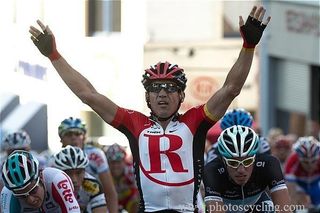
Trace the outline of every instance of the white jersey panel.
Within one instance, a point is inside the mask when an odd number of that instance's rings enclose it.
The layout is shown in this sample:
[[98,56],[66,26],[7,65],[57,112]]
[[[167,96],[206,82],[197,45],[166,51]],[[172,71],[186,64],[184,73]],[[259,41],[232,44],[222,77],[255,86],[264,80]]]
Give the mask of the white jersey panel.
[[[182,211],[193,211],[193,194],[189,192],[194,190],[194,181],[193,160],[192,158],[193,135],[186,124],[177,122],[170,122],[165,132],[160,126],[157,128],[151,127],[142,131],[139,138],[140,156],[140,175],[141,187],[145,194],[153,194],[155,190],[163,193],[156,196],[146,196],[144,199],[146,206],[146,211],[155,211],[165,207],[169,208],[173,206]],[[171,141],[175,141],[174,145]]]
[[86,172],[87,172],[92,175],[98,179],[99,179],[99,174],[105,172],[109,171],[109,166],[105,155],[103,151],[100,149],[96,147],[89,145],[85,145],[84,150],[84,151],[87,155],[89,159],[89,164],[86,168]]

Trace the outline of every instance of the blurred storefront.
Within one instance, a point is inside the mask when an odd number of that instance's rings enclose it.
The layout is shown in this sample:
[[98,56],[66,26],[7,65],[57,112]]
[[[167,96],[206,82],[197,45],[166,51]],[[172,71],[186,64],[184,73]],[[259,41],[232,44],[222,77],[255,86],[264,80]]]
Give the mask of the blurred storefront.
[[287,133],[293,133],[299,136],[311,134],[317,137],[319,133],[320,111],[320,26],[320,1],[265,1],[271,12],[272,19],[266,39],[267,40],[262,49],[262,57],[267,60],[262,63],[261,84],[260,104],[261,114],[261,123],[264,134],[272,127],[280,127]]

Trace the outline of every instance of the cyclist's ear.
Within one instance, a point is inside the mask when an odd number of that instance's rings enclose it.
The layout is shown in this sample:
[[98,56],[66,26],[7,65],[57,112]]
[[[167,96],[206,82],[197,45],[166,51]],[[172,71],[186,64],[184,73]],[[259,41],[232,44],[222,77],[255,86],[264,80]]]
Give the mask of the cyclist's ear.
[[148,104],[150,102],[149,93],[147,92],[145,92],[145,99]]
[[182,104],[185,98],[185,94],[184,91],[182,91],[179,93],[180,99],[180,101]]

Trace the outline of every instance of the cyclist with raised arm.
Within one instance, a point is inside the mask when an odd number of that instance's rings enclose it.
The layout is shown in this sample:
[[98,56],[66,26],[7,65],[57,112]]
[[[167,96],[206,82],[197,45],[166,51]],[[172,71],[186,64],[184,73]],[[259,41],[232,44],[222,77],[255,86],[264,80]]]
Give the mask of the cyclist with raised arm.
[[297,142],[293,146],[293,152],[288,158],[285,167],[285,176],[287,183],[290,195],[292,199],[293,204],[301,204],[307,207],[318,207],[320,212],[320,142],[311,136],[306,137],[302,137],[298,138]]
[[39,168],[39,164],[36,158],[29,152],[20,150],[16,150],[10,154],[2,166],[2,175],[5,185],[1,192],[1,212],[6,213],[46,212],[47,213],[80,213],[80,208],[76,199],[73,193],[73,186],[71,180],[63,171],[53,168],[46,168],[40,171]]
[[74,193],[76,197],[80,207],[81,211],[87,213],[106,213],[107,211],[106,201],[102,187],[98,180],[85,171],[85,169],[89,164],[89,160],[84,152],[81,148],[68,145],[57,153],[53,155],[54,163],[53,161],[53,166],[65,172],[69,176],[72,181],[74,188]]
[[103,188],[103,189],[107,203],[107,206],[110,213],[114,213],[118,212],[118,203],[117,194],[112,178],[109,168],[107,160],[103,151],[95,146],[88,145],[85,143],[86,139],[86,133],[87,131],[85,123],[81,119],[77,118],[70,117],[63,120],[60,124],[58,128],[58,133],[63,147],[66,147],[67,145],[76,146],[84,150],[89,160],[89,164],[86,168],[87,172],[92,175],[99,180]]
[[[222,118],[220,122],[220,128],[223,130],[232,126],[237,125],[246,126],[251,128],[253,124],[253,118],[250,112],[242,108],[235,108],[237,109],[232,109],[228,110]],[[259,145],[258,154],[270,154],[271,152],[269,143],[267,139],[263,137],[259,137]],[[218,143],[215,142],[211,147],[207,153],[206,162],[207,163],[211,161],[219,155],[218,148],[217,150]]]
[[[224,130],[220,135],[218,139],[218,148],[220,155],[212,161],[206,164],[204,171],[205,200],[207,209],[209,213],[222,212],[287,212],[285,208],[289,206],[289,196],[288,192],[281,169],[279,161],[271,155],[257,155],[259,147],[259,139],[254,130],[248,127],[239,126],[232,126]],[[271,199],[265,191],[270,189]]]
[[240,31],[244,41],[239,57],[229,72],[223,86],[204,104],[190,109],[181,116],[178,111],[185,97],[185,90],[187,80],[183,69],[177,65],[166,62],[160,62],[146,70],[143,76],[142,83],[146,91],[145,95],[147,104],[151,111],[151,116],[147,116],[139,112],[120,107],[102,94],[98,93],[91,83],[82,75],[69,65],[67,61],[60,55],[56,48],[55,39],[49,27],[38,21],[41,31],[31,25],[29,30],[31,38],[42,54],[49,58],[59,75],[69,87],[83,102],[87,104],[106,122],[123,133],[128,138],[134,162],[135,175],[140,195],[140,212],[192,212],[196,210],[197,195],[203,172],[203,161],[206,133],[224,114],[228,107],[241,90],[249,72],[252,62],[255,47],[258,43],[270,19],[263,21],[266,9],[254,6],[245,24],[241,15],[239,19]]

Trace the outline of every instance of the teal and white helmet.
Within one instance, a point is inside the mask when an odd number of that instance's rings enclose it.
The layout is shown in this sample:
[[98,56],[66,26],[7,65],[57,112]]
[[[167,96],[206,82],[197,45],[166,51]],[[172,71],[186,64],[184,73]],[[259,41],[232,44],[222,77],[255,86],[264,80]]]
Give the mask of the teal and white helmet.
[[253,156],[258,152],[259,148],[259,138],[255,132],[254,131],[254,130],[249,127],[237,125],[234,125],[224,130],[220,135],[218,139],[218,150],[220,154],[226,158],[247,157]]
[[37,159],[29,152],[21,150],[16,150],[10,154],[2,166],[2,178],[6,187],[10,190],[20,190],[25,188],[34,180],[38,181],[39,175],[39,163]]

